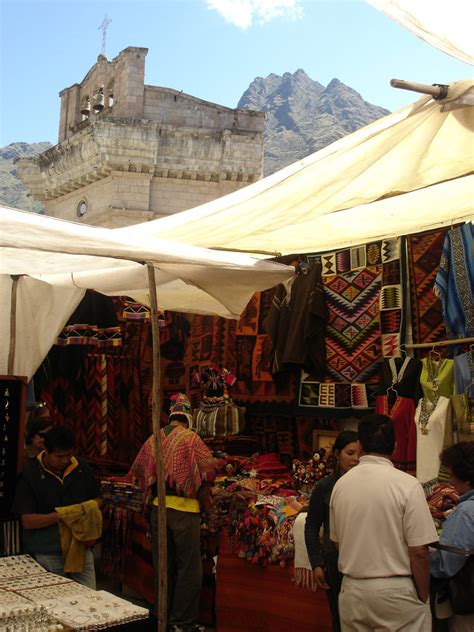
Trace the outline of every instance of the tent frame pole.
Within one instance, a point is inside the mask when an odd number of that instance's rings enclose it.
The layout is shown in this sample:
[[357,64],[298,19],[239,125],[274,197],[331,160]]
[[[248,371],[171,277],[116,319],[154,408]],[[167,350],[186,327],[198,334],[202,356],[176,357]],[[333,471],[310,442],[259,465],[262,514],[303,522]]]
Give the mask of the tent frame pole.
[[449,86],[444,84],[434,84],[430,85],[417,83],[398,79],[391,79],[390,82],[391,87],[397,88],[429,95],[433,97],[436,100],[445,99],[448,95]]
[[167,572],[167,531],[166,520],[165,475],[162,453],[162,448],[160,432],[160,418],[162,407],[160,336],[158,321],[158,306],[154,265],[147,264],[151,310],[152,339],[153,353],[152,409],[153,439],[156,465],[158,505],[157,510],[158,538],[154,545],[157,549],[158,568],[154,569],[156,580],[156,591],[155,598],[157,617],[157,632],[166,632],[167,622],[167,593],[168,589]]
[[411,349],[428,348],[433,349],[437,347],[443,346],[458,345],[463,344],[474,343],[474,337],[467,337],[463,338],[459,338],[447,340],[428,343],[410,343],[403,345],[407,349]]
[[13,375],[16,346],[16,321],[17,301],[17,297],[19,277],[18,275],[12,275],[11,297],[10,308],[10,339],[7,369],[7,375]]

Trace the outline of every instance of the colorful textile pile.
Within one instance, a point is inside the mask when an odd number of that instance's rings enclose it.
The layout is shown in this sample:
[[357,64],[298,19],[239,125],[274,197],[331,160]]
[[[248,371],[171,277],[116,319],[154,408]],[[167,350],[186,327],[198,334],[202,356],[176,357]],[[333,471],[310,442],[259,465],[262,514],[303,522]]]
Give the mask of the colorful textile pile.
[[294,559],[294,542],[292,532],[293,523],[297,513],[304,507],[295,496],[284,499],[273,496],[259,496],[257,503],[250,502],[247,507],[235,512],[229,527],[229,537],[238,556],[255,564],[264,566],[277,563],[284,567],[289,559]]
[[106,479],[101,481],[101,496],[104,503],[108,504],[112,504],[117,507],[122,507],[135,512],[142,512],[144,508],[144,498],[142,489],[130,483]]
[[289,479],[290,473],[288,468],[282,464],[276,453],[265,453],[267,454],[257,455],[248,462],[258,478],[268,478]]
[[410,308],[413,342],[418,343],[433,342],[446,339],[446,331],[443,319],[442,305],[440,300],[433,291],[434,283],[439,266],[445,237],[447,230],[443,229],[416,234],[408,237],[407,242]]
[[354,413],[364,413],[374,409],[376,388],[376,374],[383,357],[392,357],[398,355],[404,323],[403,318],[401,251],[401,238],[395,238],[322,255],[322,273],[328,316],[326,339],[327,371],[328,377],[322,382],[304,371],[301,376],[298,400],[298,413],[302,415],[313,415],[348,416]]
[[456,506],[459,496],[454,487],[446,483],[440,483],[433,488],[431,492],[427,497],[427,502],[437,529],[440,531],[443,523],[449,514]]

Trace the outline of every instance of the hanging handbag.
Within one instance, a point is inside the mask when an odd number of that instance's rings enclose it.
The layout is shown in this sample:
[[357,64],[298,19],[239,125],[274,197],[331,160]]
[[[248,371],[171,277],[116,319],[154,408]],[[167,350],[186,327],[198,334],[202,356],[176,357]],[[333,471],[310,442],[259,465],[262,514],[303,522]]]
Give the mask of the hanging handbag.
[[437,544],[436,548],[461,555],[467,558],[465,563],[459,571],[452,577],[447,580],[447,587],[453,613],[460,615],[474,614],[474,550],[452,547],[447,545]]
[[448,586],[448,591],[452,609],[454,613],[459,615],[474,614],[474,555],[470,555],[464,565],[456,575],[449,579]]
[[245,408],[238,406],[231,402],[216,406],[202,405],[201,408],[194,410],[193,426],[197,432],[202,437],[215,437],[220,438],[241,433],[244,429],[245,425]]

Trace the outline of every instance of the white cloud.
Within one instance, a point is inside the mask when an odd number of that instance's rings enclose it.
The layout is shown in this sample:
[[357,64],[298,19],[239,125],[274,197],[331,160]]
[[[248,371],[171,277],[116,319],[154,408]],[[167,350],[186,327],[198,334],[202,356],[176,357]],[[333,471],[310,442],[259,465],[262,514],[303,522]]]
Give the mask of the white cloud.
[[276,18],[284,17],[292,19],[297,19],[302,16],[303,10],[301,4],[301,0],[207,0],[208,8],[216,10],[227,21],[242,29],[246,29],[250,27],[254,21],[260,24],[268,22]]

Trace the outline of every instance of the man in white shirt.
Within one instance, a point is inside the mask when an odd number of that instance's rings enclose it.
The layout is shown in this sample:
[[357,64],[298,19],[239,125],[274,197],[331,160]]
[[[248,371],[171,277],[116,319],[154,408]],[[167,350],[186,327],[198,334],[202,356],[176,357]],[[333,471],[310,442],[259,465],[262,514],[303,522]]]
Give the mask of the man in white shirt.
[[386,415],[371,414],[359,421],[358,434],[363,453],[358,466],[339,479],[332,493],[330,503],[330,537],[339,547],[339,569],[344,576],[339,602],[342,632],[364,632],[396,630],[400,632],[422,632],[429,612],[427,604],[429,593],[429,544],[439,539],[421,485],[414,477],[395,469],[390,459],[395,447],[394,424]]

